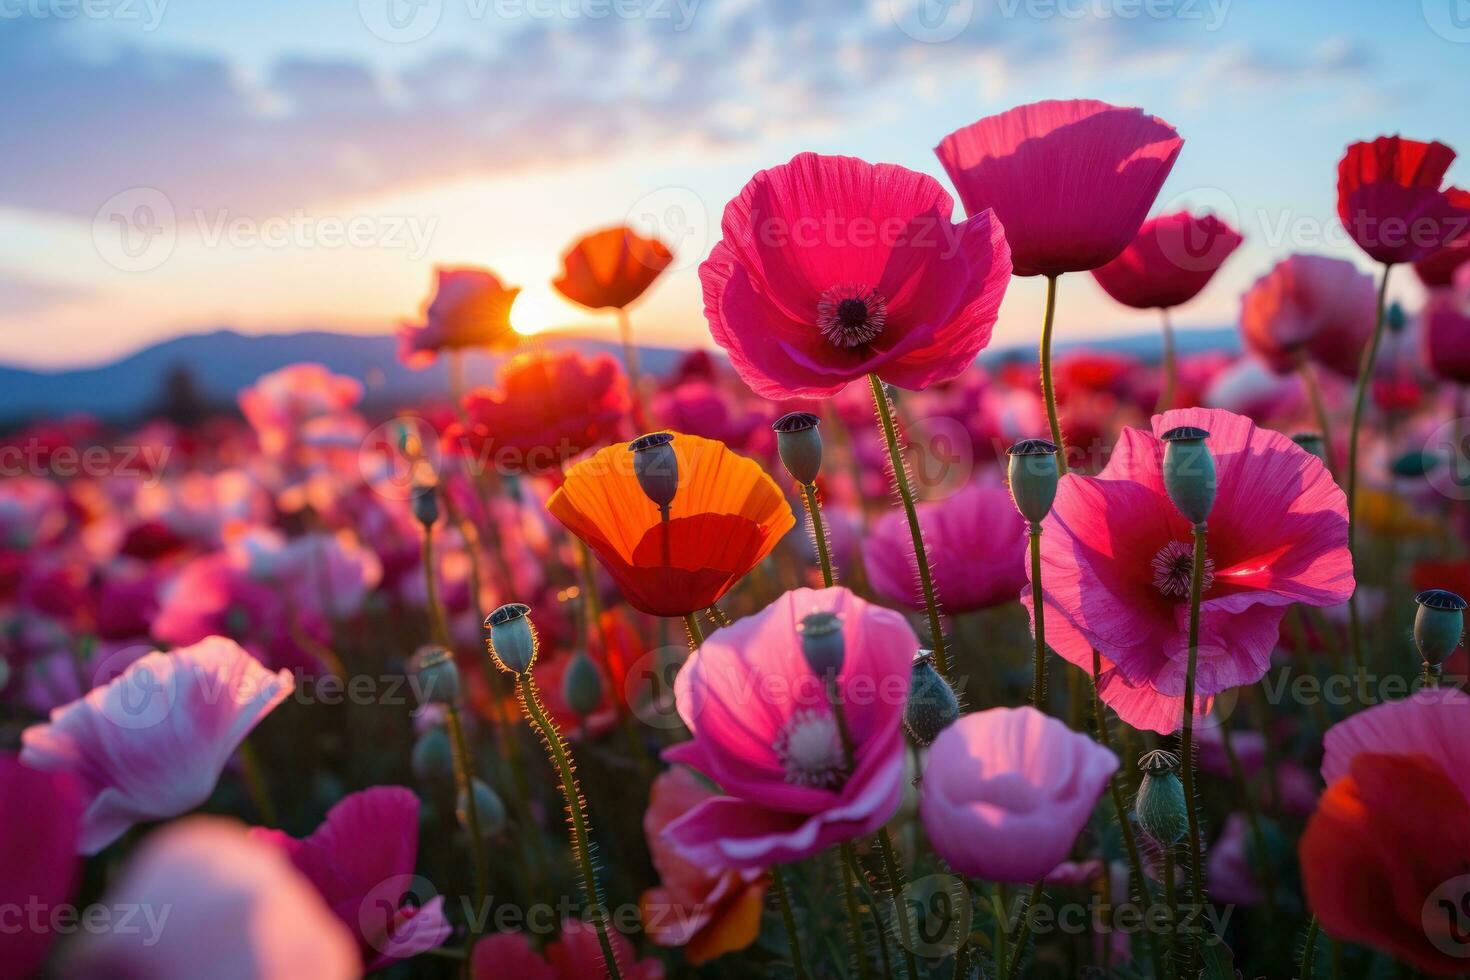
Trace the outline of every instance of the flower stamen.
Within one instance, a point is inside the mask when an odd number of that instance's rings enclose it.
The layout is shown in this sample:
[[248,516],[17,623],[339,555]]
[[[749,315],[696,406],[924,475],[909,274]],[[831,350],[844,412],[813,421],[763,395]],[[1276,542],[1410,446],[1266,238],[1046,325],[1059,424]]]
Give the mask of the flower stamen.
[[843,749],[837,724],[833,714],[803,708],[795,712],[782,728],[774,747],[784,769],[786,782],[817,788],[837,788],[847,776]]
[[854,284],[842,284],[826,289],[818,303],[816,324],[824,337],[834,345],[843,348],[854,348],[870,342],[884,330],[887,314],[886,302],[873,288]]
[[[1190,544],[1172,539],[1152,558],[1153,584],[1166,597],[1177,599],[1189,599],[1193,566],[1193,550]],[[1206,556],[1201,579],[1201,594],[1208,592],[1213,582],[1214,574],[1214,561]]]

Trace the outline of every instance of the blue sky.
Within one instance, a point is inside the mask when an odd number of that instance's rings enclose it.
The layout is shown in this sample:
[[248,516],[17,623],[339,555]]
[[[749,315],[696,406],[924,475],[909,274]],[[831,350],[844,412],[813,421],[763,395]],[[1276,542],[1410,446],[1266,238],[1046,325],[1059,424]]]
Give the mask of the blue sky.
[[[1050,97],[1090,97],[1143,106],[1177,126],[1187,143],[1158,205],[1209,207],[1241,227],[1248,241],[1208,290],[1178,317],[1185,325],[1230,323],[1242,289],[1292,250],[1350,256],[1334,220],[1335,164],[1347,142],[1393,131],[1470,149],[1470,0],[903,0],[776,2],[738,0],[260,0],[247,4],[181,0],[0,0],[0,131],[8,172],[0,187],[0,360],[41,365],[96,362],[173,334],[229,325],[256,332],[320,327],[386,332],[419,309],[436,263],[486,264],[525,288],[518,313],[524,328],[613,328],[560,302],[548,287],[562,248],[581,231],[630,219],[677,239],[679,261],[634,316],[651,341],[706,343],[695,272],[724,204],[754,171],[809,148],[901,163],[943,177],[930,148],[949,131],[1014,104]],[[1085,276],[1063,281],[1060,338],[1154,330],[1153,318],[1114,307]],[[1002,310],[999,341],[1033,337],[1040,306],[1035,282],[1017,281]],[[1457,163],[1451,178],[1470,185],[1470,163]],[[1406,276],[1401,296],[1418,301]]]

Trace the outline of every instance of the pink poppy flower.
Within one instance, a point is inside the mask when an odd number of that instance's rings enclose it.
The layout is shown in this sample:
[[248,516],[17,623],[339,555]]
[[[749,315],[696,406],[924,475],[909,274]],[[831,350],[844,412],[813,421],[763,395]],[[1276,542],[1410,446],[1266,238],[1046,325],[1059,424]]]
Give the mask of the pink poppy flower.
[[1470,229],[1465,234],[1446,246],[1415,262],[1415,271],[1422,284],[1431,290],[1452,285],[1458,272],[1470,259]]
[[[1104,658],[1100,681],[1102,697],[1128,724],[1168,734],[1180,727],[1187,660],[1191,550],[1189,526],[1165,493],[1161,472],[1163,445],[1157,434],[1182,425],[1207,430],[1218,473],[1218,495],[1210,518],[1197,673],[1198,712],[1206,714],[1212,695],[1259,680],[1268,668],[1284,613],[1293,602],[1326,607],[1347,601],[1354,587],[1344,495],[1320,461],[1280,433],[1258,428],[1248,419],[1220,410],[1186,409],[1154,416],[1152,432],[1125,428],[1106,467],[1096,477],[1064,476],[1041,540],[1048,644],[1062,657],[1090,674],[1094,647]],[[1029,590],[1021,599],[1030,608]]]
[[919,816],[934,850],[961,874],[1002,882],[1032,882],[1042,879],[1066,858],[1111,777],[1120,764],[1116,754],[1029,706],[1018,708],[996,708],[965,715],[941,733],[930,748],[920,788]]
[[229,758],[253,727],[295,689],[290,672],[270,673],[233,641],[213,636],[193,646],[164,653],[156,651],[134,662],[119,676],[80,699],[52,711],[49,722],[34,725],[23,731],[21,761],[40,770],[70,772],[79,778],[87,805],[78,847],[83,854],[95,854],[137,823],[172,818],[195,808],[208,798]]
[[752,398],[747,394],[744,399],[733,396],[709,380],[694,379],[666,389],[654,397],[651,414],[667,428],[723,442],[738,451],[750,454],[765,454],[774,446],[769,424],[777,417],[771,410],[769,402]]
[[264,375],[239,395],[239,407],[257,434],[263,451],[270,455],[278,455],[297,442],[307,440],[313,427],[332,427],[335,419],[350,411],[362,398],[362,384],[355,379],[335,374],[320,364],[298,363]]
[[229,548],[232,560],[255,580],[272,585],[287,595],[292,609],[309,613],[312,618],[335,620],[346,619],[359,612],[368,593],[381,582],[383,569],[378,557],[360,543],[351,532],[314,532],[289,539],[273,529],[256,528],[234,539]]
[[1347,377],[1356,377],[1363,351],[1372,334],[1376,318],[1376,296],[1373,280],[1345,260],[1308,255],[1293,255],[1281,261],[1246,292],[1242,300],[1240,324],[1244,346],[1280,375],[1295,371],[1304,360],[1317,363]]
[[1459,384],[1470,384],[1470,268],[1458,275],[1457,284],[1453,288],[1432,290],[1421,316],[1423,326],[1422,341],[1424,359],[1435,374],[1444,379]]
[[1257,869],[1259,859],[1250,852],[1252,845],[1247,818],[1241,812],[1230,813],[1219,837],[1208,850],[1207,881],[1209,895],[1214,901],[1245,907],[1258,905],[1264,900]]
[[[520,933],[500,933],[486,937],[476,944],[471,964],[471,975],[474,980],[584,980],[605,975],[599,939],[593,926],[580,920],[572,919],[564,922],[561,937],[546,948],[544,958],[535,952],[526,936]],[[621,973],[626,980],[664,980],[664,965],[654,957],[637,960],[632,944],[620,932],[610,932],[610,938]]]
[[1198,295],[1225,261],[1243,241],[1242,235],[1210,213],[1198,218],[1185,210],[1147,220],[1132,241],[1118,257],[1091,271],[1098,284],[1118,303],[1139,309],[1170,308],[1184,304]]
[[452,930],[443,912],[443,896],[434,896],[420,908],[400,904],[404,895],[418,884],[414,871],[418,846],[419,799],[406,788],[379,786],[348,795],[332,807],[317,830],[302,840],[279,831],[254,827],[250,835],[283,849],[295,866],[313,884],[339,920],[355,935],[369,970],[375,970],[442,945]]
[[1456,156],[1454,149],[1437,142],[1424,142],[1393,136],[1350,144],[1338,167],[1338,214],[1345,229],[1363,251],[1380,263],[1393,264],[1425,259],[1470,230],[1470,193],[1449,186],[1442,189],[1443,177]]
[[261,980],[346,980],[362,976],[361,961],[350,933],[332,914],[314,888],[276,847],[251,838],[243,826],[225,818],[197,816],[169,825],[147,838],[104,898],[104,907],[140,909],[135,928],[86,931],[64,957],[65,976],[86,980],[145,976],[154,980]]
[[5,869],[0,879],[0,908],[17,911],[24,917],[26,907],[37,906],[47,912],[39,920],[7,917],[5,928],[0,928],[0,980],[19,980],[32,975],[39,968],[54,938],[50,912],[72,899],[81,865],[75,848],[83,810],[76,782],[69,774],[43,772],[23,764],[13,755],[0,753],[0,799],[7,801],[0,813],[0,866]]
[[[907,621],[897,612],[869,604],[843,588],[786,592],[762,611],[713,632],[683,666],[675,682],[677,709],[694,739],[664,751],[666,760],[689,765],[715,781],[725,794],[703,802],[665,828],[665,834],[686,859],[709,870],[756,869],[802,859],[837,843],[873,832],[892,817],[902,801],[904,744],[901,722],[918,641]],[[822,685],[805,661],[797,628],[806,615],[821,611],[841,616],[846,658],[838,680],[853,744],[854,768],[848,773],[839,732]]]
[[875,372],[888,382],[913,391],[959,375],[988,343],[1012,268],[1001,224],[987,211],[953,225],[951,198],[932,177],[889,164],[871,164],[855,158],[802,153],[785,164],[757,173],[725,210],[720,241],[700,268],[706,315],[714,340],[726,350],[737,373],[754,392],[766,398],[833,395],[849,382]]
[[1021,106],[982,119],[949,135],[934,149],[971,216],[991,208],[1004,225],[1017,276],[1054,275],[1097,268],[1117,257],[1135,237],[1184,143],[1171,125],[1136,108],[1122,108],[1094,100],[1048,100]]
[[[996,481],[975,481],[950,497],[920,504],[917,511],[936,588],[946,610],[953,613],[970,612],[1016,601],[1028,580],[1026,570],[1027,524],[1017,511],[1007,488]],[[874,590],[882,597],[918,611],[925,608],[914,557],[914,545],[902,510],[889,510],[874,524],[864,550],[865,568]]]
[[683,948],[685,959],[697,967],[720,955],[748,947],[758,939],[765,895],[771,881],[764,872],[753,869],[715,873],[682,857],[662,834],[669,824],[716,794],[686,768],[676,767],[661,773],[654,782],[643,824],[652,859],[660,877],[660,885],[644,892],[639,903],[645,930],[657,945]]
[[520,290],[506,287],[496,275],[485,269],[440,267],[435,269],[436,279],[435,293],[424,312],[424,323],[405,323],[399,330],[399,359],[410,367],[423,368],[433,363],[441,351],[476,348],[507,349],[515,345],[519,337],[510,324],[510,309]]

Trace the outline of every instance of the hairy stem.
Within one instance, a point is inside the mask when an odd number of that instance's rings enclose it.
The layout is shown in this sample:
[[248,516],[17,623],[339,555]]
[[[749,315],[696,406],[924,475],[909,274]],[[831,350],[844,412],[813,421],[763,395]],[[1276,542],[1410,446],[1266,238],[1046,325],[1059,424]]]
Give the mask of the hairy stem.
[[816,545],[825,586],[829,588],[833,586],[835,581],[828,545],[815,486],[810,484],[802,487]]
[[1047,279],[1047,288],[1042,333],[1040,345],[1040,370],[1043,396],[1053,443],[1058,447],[1058,468],[1061,475],[1068,473],[1068,453],[1058,415],[1053,381],[1051,352],[1057,289],[1057,275],[1049,275]]

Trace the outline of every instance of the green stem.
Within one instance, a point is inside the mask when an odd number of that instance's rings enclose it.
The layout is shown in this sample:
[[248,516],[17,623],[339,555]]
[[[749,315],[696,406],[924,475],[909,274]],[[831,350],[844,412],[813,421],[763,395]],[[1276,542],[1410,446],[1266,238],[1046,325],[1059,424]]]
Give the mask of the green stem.
[[771,868],[772,890],[776,897],[787,935],[794,971],[798,980],[809,980],[809,974],[801,951],[800,940],[786,882],[786,868],[779,866]]
[[1310,401],[1315,419],[1321,434],[1329,472],[1336,474],[1335,452],[1330,429],[1330,421],[1316,373],[1309,361],[1303,353],[1298,360],[1298,373]]
[[1315,959],[1316,945],[1319,932],[1319,924],[1317,919],[1314,915],[1310,921],[1304,942],[1301,960],[1301,966],[1300,977],[1304,980],[1310,980],[1315,974]]
[[850,863],[856,858],[851,842],[842,842],[838,857],[843,879],[848,922],[860,978],[867,980],[871,977],[871,969],[863,934],[856,883]]
[[1032,705],[1041,711],[1046,712],[1047,678],[1045,627],[1045,616],[1042,595],[1041,560],[1041,538],[1042,530],[1040,522],[1031,522],[1029,539],[1031,570],[1031,584],[1035,642]]
[[584,798],[577,783],[569,750],[558,729],[543,708],[531,672],[519,674],[518,692],[522,707],[542,738],[560,779],[560,788],[566,803],[572,845],[578,865],[589,913],[596,930],[609,977],[613,980],[621,980],[621,972],[609,937],[605,908],[596,877],[590,849],[590,827]]
[[919,976],[908,907],[904,895],[904,879],[885,827],[879,829],[875,837],[883,868],[883,873],[897,919],[906,967],[910,980],[919,980]]
[[916,510],[915,497],[909,481],[907,465],[902,453],[890,403],[882,382],[877,374],[868,374],[878,418],[884,434],[896,483],[905,512],[914,546],[929,623],[936,670],[948,681],[949,665],[945,647],[940,616],[931,572]]
[[[1277,921],[1276,894],[1274,873],[1271,867],[1259,810],[1255,797],[1251,790],[1235,749],[1230,729],[1226,724],[1221,726],[1222,743],[1233,778],[1240,784],[1242,792],[1242,804],[1256,851],[1259,868],[1260,884],[1265,893],[1265,903],[1271,921]],[[1272,785],[1273,796],[1279,792],[1279,787]]]
[[1189,640],[1182,723],[1182,780],[1187,808],[1190,861],[1190,883],[1192,900],[1199,914],[1204,912],[1203,887],[1202,847],[1194,784],[1193,732],[1196,676],[1199,642],[1202,577],[1206,559],[1206,544],[1207,526],[1202,522],[1194,525],[1193,536],[1194,542],[1191,581]]
[[422,551],[422,562],[424,570],[427,604],[431,636],[434,642],[446,647],[450,646],[450,638],[445,613],[439,598],[436,571],[434,563],[433,533],[432,525],[424,528]]
[[649,426],[644,398],[636,344],[633,337],[631,321],[625,309],[618,307],[616,312],[625,365],[625,369],[633,398],[633,410],[635,426],[639,431],[644,431]]
[[248,793],[260,819],[265,826],[273,827],[278,826],[277,814],[273,805],[264,774],[264,770],[251,743],[248,738],[240,743],[239,752]]
[[962,942],[956,951],[953,966],[952,980],[964,980],[968,977],[970,962],[970,948],[967,940]]
[[1062,476],[1068,472],[1068,453],[1057,412],[1055,393],[1053,384],[1051,352],[1057,289],[1057,275],[1048,275],[1046,301],[1040,347],[1040,368],[1042,388],[1052,440],[1058,448],[1058,470]]
[[1159,414],[1173,408],[1174,399],[1177,386],[1177,357],[1171,318],[1168,308],[1161,308],[1163,350],[1162,364],[1163,380],[1161,392],[1155,411]]
[[704,641],[704,636],[696,615],[692,613],[687,613],[684,618],[688,644],[691,652],[697,650]]
[[[1386,295],[1392,264],[1384,264],[1377,296],[1377,312],[1374,332],[1362,360],[1355,389],[1349,439],[1346,492],[1348,512],[1348,540],[1349,552],[1357,568],[1356,533],[1357,529],[1356,512],[1359,440],[1366,399],[1382,338],[1386,319]],[[1361,686],[1365,673],[1365,665],[1362,648],[1360,616],[1357,603],[1357,589],[1349,598],[1350,644],[1354,668]]]
[[482,921],[486,911],[487,875],[483,852],[483,840],[473,786],[474,766],[465,735],[458,706],[451,702],[445,705],[455,774],[457,795],[466,800],[467,832],[470,839],[470,850],[473,867],[475,914],[471,919],[471,930],[467,943],[468,948],[472,950],[478,937],[475,925]]
[[1177,902],[1174,843],[1160,843],[1163,850],[1162,883],[1164,887],[1164,903],[1169,927],[1165,937],[1166,961],[1164,965],[1171,977],[1177,974],[1178,966],[1176,947],[1177,929],[1179,921]]
[[1002,975],[1007,971],[1007,961],[1009,957],[1009,901],[1007,885],[1003,882],[996,882],[993,904],[996,921],[996,930],[995,943],[997,976]]
[[881,919],[875,894],[870,881],[859,861],[855,847],[849,847],[844,853],[854,876],[867,887],[873,898],[869,903],[869,913],[877,941],[883,968],[883,977],[892,977],[892,965],[889,948],[887,928]]
[[1025,950],[1031,929],[1031,910],[1041,901],[1043,884],[1039,879],[1032,888],[1027,906],[1022,911],[1021,920],[1017,936],[1011,946],[1011,958],[1006,973],[1007,980],[1011,980],[1016,977],[1019,964],[1024,957]]
[[815,486],[809,483],[802,488],[816,544],[825,586],[831,588],[835,582],[826,536]]

